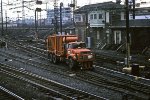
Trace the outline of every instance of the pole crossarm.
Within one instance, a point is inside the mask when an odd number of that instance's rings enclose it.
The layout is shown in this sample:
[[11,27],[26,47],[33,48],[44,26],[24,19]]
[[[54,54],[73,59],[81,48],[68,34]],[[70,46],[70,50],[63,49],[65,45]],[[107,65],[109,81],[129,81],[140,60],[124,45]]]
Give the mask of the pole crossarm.
[[[9,10],[16,9],[24,7],[22,6],[17,6],[19,7],[9,8]],[[28,6],[24,6],[25,7],[30,10],[35,10],[28,7]]]

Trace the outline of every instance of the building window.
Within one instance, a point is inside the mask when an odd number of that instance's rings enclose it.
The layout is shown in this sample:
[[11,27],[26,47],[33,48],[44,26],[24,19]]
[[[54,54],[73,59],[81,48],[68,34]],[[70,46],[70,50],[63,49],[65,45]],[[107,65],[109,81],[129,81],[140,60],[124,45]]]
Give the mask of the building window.
[[99,19],[102,19],[103,18],[102,14],[99,14]]
[[81,22],[81,15],[75,15],[75,21],[77,22]]
[[86,16],[84,15],[82,15],[83,21],[86,21]]
[[91,21],[93,18],[93,14],[91,14],[90,17]]
[[101,39],[100,38],[100,34],[98,30],[97,32],[97,40]]
[[124,14],[124,19],[126,19],[126,14]]
[[94,19],[97,19],[97,14],[94,14]]
[[121,31],[114,31],[114,40],[115,44],[120,44],[121,42]]

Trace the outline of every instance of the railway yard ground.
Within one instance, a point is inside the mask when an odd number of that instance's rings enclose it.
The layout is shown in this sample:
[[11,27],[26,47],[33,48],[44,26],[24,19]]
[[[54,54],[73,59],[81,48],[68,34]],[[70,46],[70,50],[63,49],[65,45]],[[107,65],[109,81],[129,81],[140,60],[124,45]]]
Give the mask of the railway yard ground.
[[[45,44],[41,41],[31,42],[27,42],[17,41],[12,39],[8,40],[9,39],[3,39],[8,45],[0,48],[0,79],[0,86],[6,89],[1,89],[0,98],[1,99],[5,100],[13,98],[17,99],[38,100],[150,100],[150,55],[146,54],[146,55],[137,54],[131,55],[132,57],[131,64],[137,64],[140,66],[145,66],[138,72],[137,76],[127,73],[123,72],[123,68],[126,67],[124,63],[125,54],[116,51],[104,50],[93,50],[96,55],[96,59],[94,63],[94,70],[70,70],[67,64],[61,63],[56,64],[52,64],[47,57],[47,52],[45,48]],[[9,90],[10,92],[5,92]]]

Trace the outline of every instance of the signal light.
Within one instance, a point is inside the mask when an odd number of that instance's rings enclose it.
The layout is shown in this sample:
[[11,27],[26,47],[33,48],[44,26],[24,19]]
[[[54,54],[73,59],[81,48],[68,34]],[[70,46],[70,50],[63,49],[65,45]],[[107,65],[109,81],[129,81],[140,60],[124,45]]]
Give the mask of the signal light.
[[38,0],[36,2],[36,4],[42,4],[42,1],[38,1]]
[[40,8],[36,8],[36,9],[37,12],[41,12],[42,9]]
[[70,4],[70,7],[75,7],[75,4]]

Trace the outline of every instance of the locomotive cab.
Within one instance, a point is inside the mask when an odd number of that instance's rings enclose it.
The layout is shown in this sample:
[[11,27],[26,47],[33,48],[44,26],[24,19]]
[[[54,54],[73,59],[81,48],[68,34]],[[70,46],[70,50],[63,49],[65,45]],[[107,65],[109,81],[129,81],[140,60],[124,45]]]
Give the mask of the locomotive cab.
[[83,66],[80,68],[85,69],[92,69],[93,61],[95,58],[94,54],[88,49],[87,50],[85,42],[71,42],[67,44],[67,51],[66,56],[68,57],[66,57],[68,61],[67,61],[71,69],[72,68],[73,68],[77,66],[80,67],[77,65],[79,65]]
[[67,48],[70,49],[82,48],[86,48],[86,46],[85,42],[72,42],[68,44],[67,43]]

